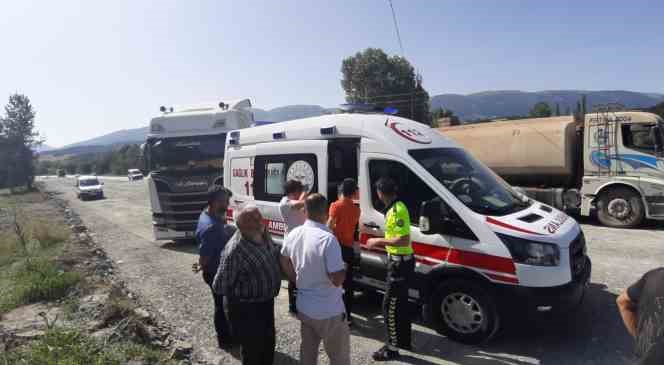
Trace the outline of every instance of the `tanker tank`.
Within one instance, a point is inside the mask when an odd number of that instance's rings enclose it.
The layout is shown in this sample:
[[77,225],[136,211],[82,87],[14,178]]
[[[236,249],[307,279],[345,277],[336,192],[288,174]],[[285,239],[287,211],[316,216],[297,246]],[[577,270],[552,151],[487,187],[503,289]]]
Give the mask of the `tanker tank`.
[[483,123],[439,128],[439,132],[461,144],[464,148],[512,185],[528,187],[570,187],[576,183],[582,140],[577,136],[575,119],[569,115],[561,117],[539,118]]

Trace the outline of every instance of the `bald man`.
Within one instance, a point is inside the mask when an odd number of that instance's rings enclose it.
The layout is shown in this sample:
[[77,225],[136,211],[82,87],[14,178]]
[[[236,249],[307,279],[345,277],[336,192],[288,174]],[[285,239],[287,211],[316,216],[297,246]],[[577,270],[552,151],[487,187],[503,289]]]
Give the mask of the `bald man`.
[[238,231],[226,246],[222,254],[219,269],[214,281],[214,289],[228,298],[230,317],[235,336],[242,348],[242,363],[246,365],[257,364],[273,364],[275,345],[274,299],[279,293],[281,281],[281,273],[279,263],[279,252],[266,229],[260,211],[255,207],[246,207],[239,214],[236,220]]

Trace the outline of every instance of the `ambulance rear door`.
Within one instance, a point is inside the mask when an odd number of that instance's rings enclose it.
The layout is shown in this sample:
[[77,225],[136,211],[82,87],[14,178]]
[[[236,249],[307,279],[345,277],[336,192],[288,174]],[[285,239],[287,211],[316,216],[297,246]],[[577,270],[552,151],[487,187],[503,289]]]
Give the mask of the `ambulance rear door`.
[[286,226],[279,209],[279,203],[285,195],[285,182],[292,179],[300,181],[308,193],[318,192],[326,195],[327,189],[327,140],[298,140],[296,141],[282,141],[258,144],[256,148],[256,156],[254,162],[254,178],[253,183],[254,201],[261,211],[270,232],[273,236],[275,242],[280,243],[286,231]]

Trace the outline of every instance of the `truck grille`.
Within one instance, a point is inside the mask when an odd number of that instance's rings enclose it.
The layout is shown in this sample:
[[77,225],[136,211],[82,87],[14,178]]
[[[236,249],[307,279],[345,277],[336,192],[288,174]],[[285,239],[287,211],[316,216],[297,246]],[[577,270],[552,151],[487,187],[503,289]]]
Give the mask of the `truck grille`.
[[178,177],[170,177],[160,176],[154,178],[156,188],[163,213],[158,216],[165,222],[159,226],[167,227],[176,231],[194,231],[201,212],[207,205],[207,191],[210,184],[214,183],[220,176],[215,175],[208,175],[204,176]]
[[572,279],[574,281],[581,279],[585,269],[587,263],[586,256],[586,244],[585,237],[582,231],[574,240],[571,244],[569,248],[570,254],[570,265],[571,269]]

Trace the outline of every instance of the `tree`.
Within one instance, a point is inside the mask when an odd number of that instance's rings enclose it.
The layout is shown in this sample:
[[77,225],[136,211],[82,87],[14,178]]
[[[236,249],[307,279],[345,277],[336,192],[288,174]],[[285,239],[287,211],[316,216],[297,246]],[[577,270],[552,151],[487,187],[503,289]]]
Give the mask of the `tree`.
[[559,103],[556,103],[555,110],[555,114],[556,116],[560,116],[561,114],[560,110],[560,106]]
[[459,118],[456,116],[452,110],[446,109],[441,106],[436,110],[432,113],[432,117],[431,126],[434,127],[439,127],[442,121],[445,125],[455,126],[460,124]]
[[664,118],[664,102],[662,102],[650,108],[646,109],[646,111],[656,114],[663,118]]
[[1,122],[5,137],[5,142],[8,150],[6,167],[7,171],[6,185],[13,187],[24,185],[28,188],[32,188],[35,172],[35,157],[34,148],[40,145],[43,142],[39,139],[39,135],[34,128],[34,124],[35,112],[27,96],[20,94],[14,94],[9,97],[9,101],[5,108],[5,116]]
[[530,111],[529,114],[530,117],[538,118],[545,117],[549,117],[553,114],[552,113],[551,109],[548,103],[544,102],[537,102]]
[[343,60],[341,70],[343,75],[341,84],[346,94],[346,103],[366,103],[382,108],[389,106],[398,109],[398,115],[412,119],[428,125],[431,117],[429,109],[429,94],[422,86],[422,76],[416,73],[413,67],[405,58],[398,56],[388,56],[383,50],[374,48],[367,49]]

